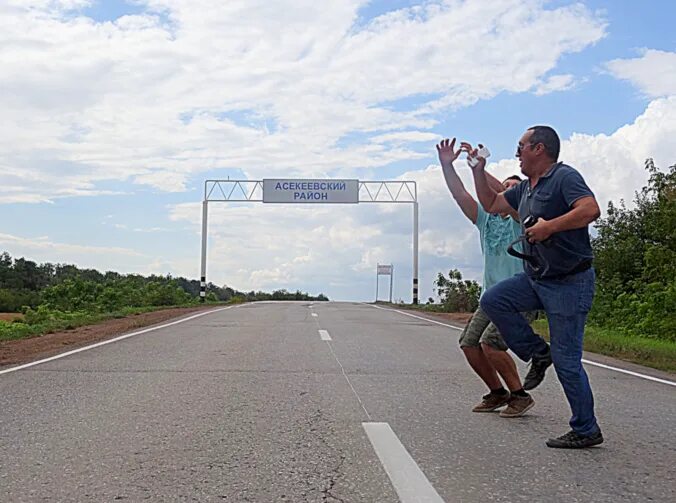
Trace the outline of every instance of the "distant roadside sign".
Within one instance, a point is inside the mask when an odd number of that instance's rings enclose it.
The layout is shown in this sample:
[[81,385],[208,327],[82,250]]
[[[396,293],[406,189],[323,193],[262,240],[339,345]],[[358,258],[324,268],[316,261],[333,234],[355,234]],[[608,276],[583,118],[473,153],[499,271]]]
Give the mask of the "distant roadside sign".
[[310,179],[263,179],[263,203],[324,203],[355,204],[359,202],[359,180],[353,179],[336,180]]
[[393,266],[391,265],[377,265],[377,274],[380,275],[391,275],[392,273]]

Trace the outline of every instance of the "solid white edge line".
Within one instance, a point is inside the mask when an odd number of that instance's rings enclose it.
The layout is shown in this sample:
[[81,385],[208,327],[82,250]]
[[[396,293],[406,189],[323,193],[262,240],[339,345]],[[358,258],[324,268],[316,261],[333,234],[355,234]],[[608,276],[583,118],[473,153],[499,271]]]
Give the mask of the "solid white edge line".
[[437,492],[422,471],[395,434],[388,423],[376,422],[363,422],[362,425],[401,502],[402,503],[445,503]]
[[[669,385],[676,386],[676,382],[647,375],[636,372],[623,369],[599,363],[586,359],[582,359],[582,363],[630,375],[644,379]],[[454,326],[425,318],[398,310],[385,308],[366,303],[361,303],[363,304],[378,309],[395,312],[403,315],[412,317],[427,321],[436,324],[459,330],[463,329]]]
[[651,376],[607,365],[599,363],[585,359],[581,359],[583,363],[622,373],[649,380],[673,386],[676,386],[676,382],[658,378]]
[[111,339],[103,341],[87,346],[73,350],[40,360],[2,370],[0,370],[0,375],[20,370],[58,359],[74,354],[92,349],[101,346],[112,343],[145,333],[181,323],[209,314],[240,306],[236,305],[207,311],[193,315],[189,317],[185,318],[161,325],[145,329]]
[[415,315],[402,311],[394,309],[390,309],[377,306],[371,304],[363,303],[365,305],[378,309],[394,312],[407,316],[423,320],[431,323],[436,324],[455,329],[461,331],[464,329],[459,327],[448,324],[440,322],[423,317]]
[[327,341],[331,341],[332,339],[329,334],[328,331],[324,330],[318,330],[321,340]]

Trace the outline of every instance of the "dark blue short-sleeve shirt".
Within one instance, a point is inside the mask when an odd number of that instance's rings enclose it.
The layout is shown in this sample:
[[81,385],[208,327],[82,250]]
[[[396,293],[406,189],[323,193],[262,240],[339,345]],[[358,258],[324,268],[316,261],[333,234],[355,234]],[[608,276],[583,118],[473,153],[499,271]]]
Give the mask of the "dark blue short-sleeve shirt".
[[[528,215],[549,220],[560,216],[570,211],[574,202],[584,197],[594,196],[578,171],[568,165],[558,162],[539,180],[535,187],[531,189],[529,180],[525,180],[503,193],[506,200],[518,212],[522,223]],[[537,272],[528,262],[524,261],[524,267],[527,274],[541,278],[563,275],[572,271],[582,263],[590,261],[593,256],[588,228],[588,226],[581,228],[552,234],[548,245],[540,243],[532,244],[524,242],[524,253],[535,256],[541,267]]]

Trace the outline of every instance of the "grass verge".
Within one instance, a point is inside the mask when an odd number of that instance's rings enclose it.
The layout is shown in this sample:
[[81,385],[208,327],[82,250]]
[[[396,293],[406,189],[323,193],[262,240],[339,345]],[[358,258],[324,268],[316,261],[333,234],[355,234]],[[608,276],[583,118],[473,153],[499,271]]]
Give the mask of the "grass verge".
[[[676,342],[629,335],[611,329],[601,328],[588,324],[585,328],[584,350],[591,352],[605,355],[676,374]],[[547,320],[536,320],[533,324],[533,328],[549,340],[549,332]]]
[[[28,323],[22,319],[7,321],[0,320],[0,341],[15,340],[39,336],[55,332],[74,329],[82,326],[91,325],[107,320],[126,317],[166,309],[196,307],[200,308],[201,304],[190,303],[185,305],[124,308],[113,312],[103,313],[94,313],[82,311],[69,313],[60,312],[53,316],[47,317],[35,323]],[[224,305],[229,303],[220,302],[206,304],[211,306]]]
[[[590,352],[604,355],[672,373],[676,373],[676,342],[665,340],[629,335],[618,330],[597,327],[592,325],[587,325],[585,329],[584,350]],[[434,313],[443,313],[443,307],[438,305],[391,304],[384,302],[378,302],[378,304],[418,311]],[[549,329],[546,319],[535,320],[532,325],[535,330],[549,340]]]

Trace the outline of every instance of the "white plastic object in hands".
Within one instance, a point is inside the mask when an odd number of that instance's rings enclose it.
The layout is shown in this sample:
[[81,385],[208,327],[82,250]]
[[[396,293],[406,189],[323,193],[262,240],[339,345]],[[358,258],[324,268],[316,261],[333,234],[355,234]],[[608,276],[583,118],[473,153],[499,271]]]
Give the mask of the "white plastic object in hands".
[[490,156],[490,152],[487,147],[483,146],[478,149],[477,153],[477,157],[473,157],[468,155],[467,160],[468,165],[472,168],[474,168],[478,163],[478,156],[482,157],[486,159]]

